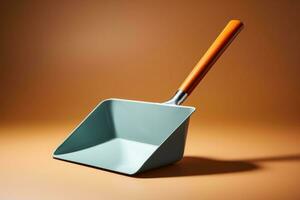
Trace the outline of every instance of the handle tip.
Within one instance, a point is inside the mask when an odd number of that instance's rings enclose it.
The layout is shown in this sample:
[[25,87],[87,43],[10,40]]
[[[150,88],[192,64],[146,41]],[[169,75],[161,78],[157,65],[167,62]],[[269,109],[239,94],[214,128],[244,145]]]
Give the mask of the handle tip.
[[234,20],[230,20],[229,24],[231,24],[235,26],[239,26],[237,27],[242,28],[244,25],[242,21],[237,19],[232,19]]

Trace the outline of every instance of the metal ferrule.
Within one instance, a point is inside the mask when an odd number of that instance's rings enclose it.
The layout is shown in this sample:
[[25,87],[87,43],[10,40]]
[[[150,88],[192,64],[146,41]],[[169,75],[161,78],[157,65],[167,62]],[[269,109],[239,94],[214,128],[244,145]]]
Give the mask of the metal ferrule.
[[165,102],[167,104],[179,105],[183,103],[186,98],[187,98],[188,94],[180,90],[178,90],[175,94],[169,101]]

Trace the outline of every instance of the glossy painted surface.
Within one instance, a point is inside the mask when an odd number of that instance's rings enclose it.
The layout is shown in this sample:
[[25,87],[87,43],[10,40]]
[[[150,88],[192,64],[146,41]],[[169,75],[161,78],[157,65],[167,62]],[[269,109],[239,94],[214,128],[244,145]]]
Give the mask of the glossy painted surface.
[[52,157],[60,159],[96,167],[127,174],[132,174],[161,166],[180,160],[183,156],[185,140],[189,118],[196,108],[190,107],[126,100],[116,99],[103,100],[88,116],[57,149],[54,153]]

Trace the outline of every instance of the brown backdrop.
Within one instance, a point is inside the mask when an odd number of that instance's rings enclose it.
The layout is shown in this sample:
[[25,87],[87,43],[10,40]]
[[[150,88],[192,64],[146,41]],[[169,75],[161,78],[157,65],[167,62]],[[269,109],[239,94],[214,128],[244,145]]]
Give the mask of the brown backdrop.
[[190,97],[185,104],[199,108],[197,113],[193,116],[193,120],[210,122],[231,121],[283,123],[299,123],[300,116],[299,51],[299,1],[250,1],[243,1],[126,1],[24,1],[18,2],[8,1],[0,5],[0,83],[1,91],[0,95],[1,123],[51,122],[79,121],[101,100],[112,97],[160,102],[167,100],[174,92],[218,34],[230,19],[241,19],[245,24],[245,28]]

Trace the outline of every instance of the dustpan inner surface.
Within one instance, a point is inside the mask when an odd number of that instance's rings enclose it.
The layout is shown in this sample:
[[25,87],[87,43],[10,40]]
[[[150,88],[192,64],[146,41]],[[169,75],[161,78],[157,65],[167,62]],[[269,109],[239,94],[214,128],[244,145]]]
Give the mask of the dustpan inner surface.
[[80,163],[111,170],[127,174],[131,174],[135,173],[138,169],[145,161],[157,148],[157,146],[137,142],[120,138],[115,138],[97,145],[77,151],[65,154],[59,155],[61,159],[67,160]]
[[176,106],[116,99],[111,99],[103,102],[96,107],[90,114],[74,131],[54,153],[54,157],[62,159],[120,172],[130,174],[136,172],[142,165],[161,144],[187,119],[194,110],[192,107]]

